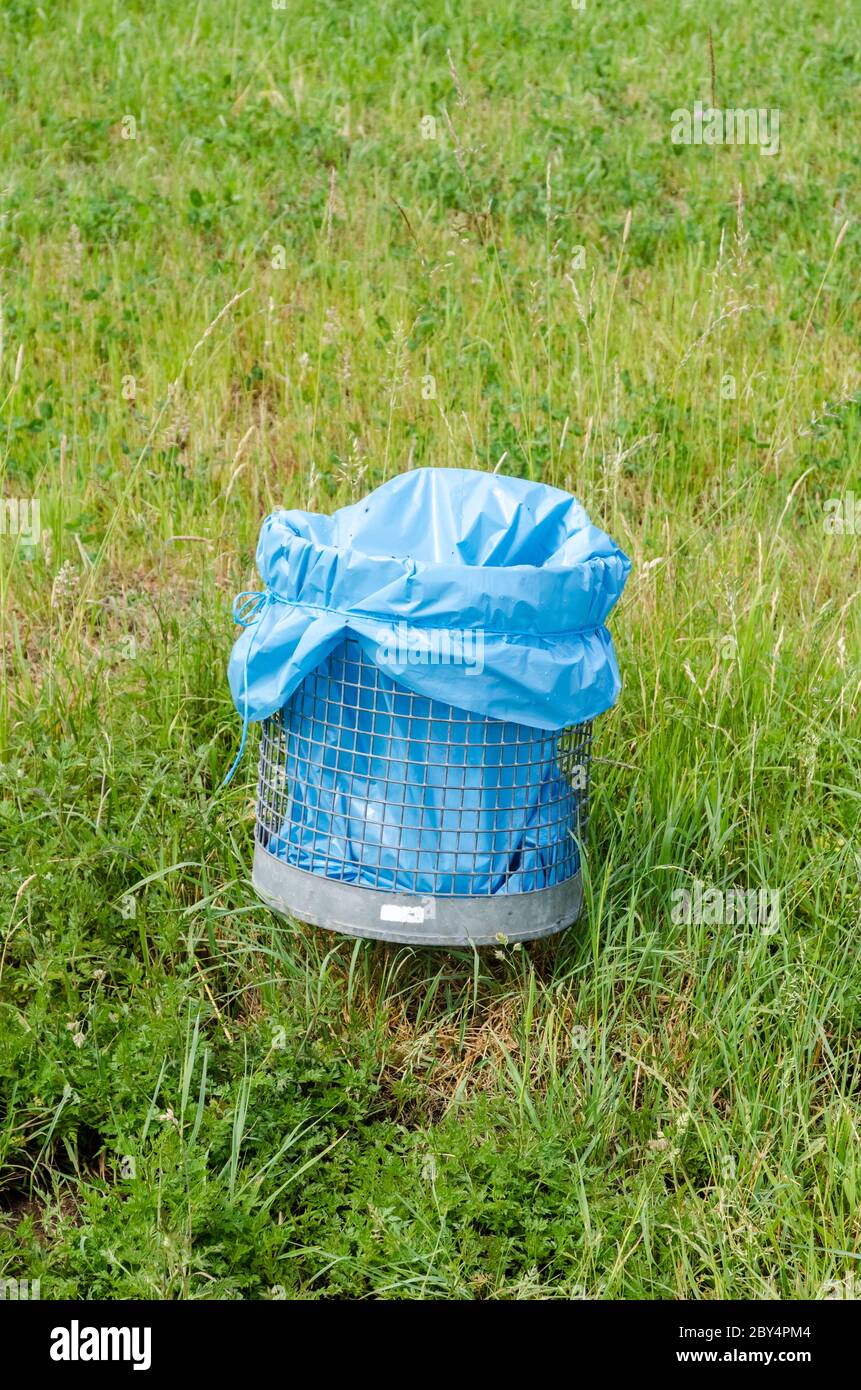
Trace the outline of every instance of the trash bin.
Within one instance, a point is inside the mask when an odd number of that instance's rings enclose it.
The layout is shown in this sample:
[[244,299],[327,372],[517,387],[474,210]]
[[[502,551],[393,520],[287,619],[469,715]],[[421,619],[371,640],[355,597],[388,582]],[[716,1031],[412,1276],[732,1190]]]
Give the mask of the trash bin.
[[570,495],[545,485],[464,470],[418,469],[391,480],[361,502],[328,516],[279,510],[265,521],[256,555],[265,590],[238,598],[234,614],[245,629],[234,647],[228,674],[245,735],[250,721],[262,722],[253,882],[262,899],[281,914],[354,935],[430,945],[476,945],[541,937],[576,921],[581,903],[580,856],[588,809],[592,721],[617,698],[620,677],[605,620],[623,588],[631,563]]

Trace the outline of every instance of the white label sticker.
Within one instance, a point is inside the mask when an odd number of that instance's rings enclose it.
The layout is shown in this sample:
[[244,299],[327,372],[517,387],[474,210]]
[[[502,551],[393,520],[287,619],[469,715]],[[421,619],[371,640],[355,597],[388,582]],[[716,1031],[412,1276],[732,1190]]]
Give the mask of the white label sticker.
[[415,924],[425,922],[425,909],[421,906],[410,906],[384,905],[380,912],[380,920],[394,922]]

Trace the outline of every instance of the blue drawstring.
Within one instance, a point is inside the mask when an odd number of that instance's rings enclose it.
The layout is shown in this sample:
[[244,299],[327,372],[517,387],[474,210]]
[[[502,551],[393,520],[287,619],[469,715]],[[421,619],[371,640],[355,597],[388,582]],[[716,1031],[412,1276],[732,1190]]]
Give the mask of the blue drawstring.
[[[244,628],[254,625],[258,622],[266,606],[274,596],[268,589],[264,591],[244,591],[235,598],[233,604],[233,618],[235,623]],[[252,638],[245,653],[243,673],[244,701],[243,726],[240,745],[237,755],[222,784],[222,788],[229,785],[242,759],[246,744],[249,723],[248,708],[248,661],[254,638]]]
[[270,590],[262,591],[245,591],[237,595],[233,602],[233,617],[234,623],[244,628],[252,625],[257,620],[270,598]]

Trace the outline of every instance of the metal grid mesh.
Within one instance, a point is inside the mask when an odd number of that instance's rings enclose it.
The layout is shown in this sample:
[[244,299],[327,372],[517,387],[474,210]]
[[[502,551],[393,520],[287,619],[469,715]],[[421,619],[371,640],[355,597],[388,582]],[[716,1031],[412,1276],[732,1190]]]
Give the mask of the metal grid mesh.
[[591,721],[557,734],[475,715],[413,693],[382,673],[351,637],[296,689],[282,711],[264,722],[260,749],[257,838],[263,848],[291,865],[332,879],[377,889],[438,896],[486,896],[496,893],[522,893],[550,887],[571,878],[579,869],[579,845],[586,828],[592,731]]

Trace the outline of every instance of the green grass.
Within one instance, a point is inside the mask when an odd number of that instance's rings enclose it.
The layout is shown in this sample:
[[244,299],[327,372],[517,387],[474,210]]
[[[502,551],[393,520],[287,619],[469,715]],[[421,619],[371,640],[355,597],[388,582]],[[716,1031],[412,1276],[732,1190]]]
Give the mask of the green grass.
[[[0,536],[0,1127],[0,1275],[41,1279],[42,1297],[802,1298],[852,1291],[859,1251],[860,536],[827,533],[824,502],[861,488],[858,175],[861,24],[853,0],[729,2],[711,17],[717,103],[781,109],[781,149],[672,146],[670,112],[711,96],[708,32],[701,8],[670,3],[450,3],[271,4],[6,0],[0,20],[1,491],[41,501],[42,544]],[[218,789],[240,734],[225,682],[232,594],[254,585],[253,552],[261,518],[277,504],[333,509],[411,464],[496,467],[570,488],[632,557],[635,569],[613,623],[625,690],[598,728],[584,919],[552,942],[470,955],[359,944],[271,917],[250,890],[255,750],[228,791]],[[710,886],[779,889],[780,928],[674,923],[673,892],[698,880]]]

